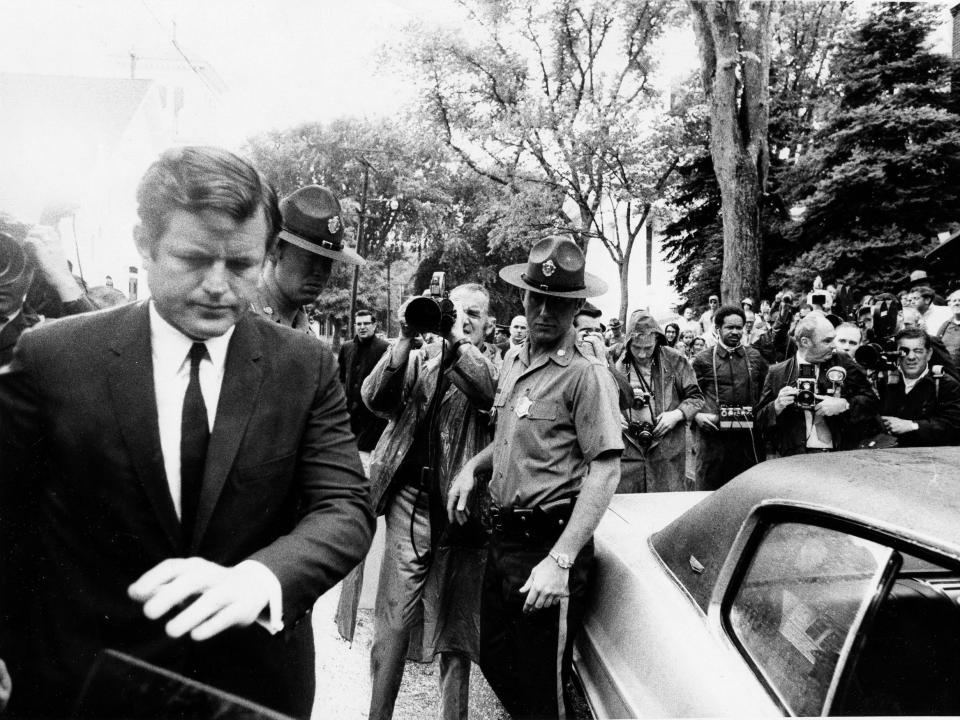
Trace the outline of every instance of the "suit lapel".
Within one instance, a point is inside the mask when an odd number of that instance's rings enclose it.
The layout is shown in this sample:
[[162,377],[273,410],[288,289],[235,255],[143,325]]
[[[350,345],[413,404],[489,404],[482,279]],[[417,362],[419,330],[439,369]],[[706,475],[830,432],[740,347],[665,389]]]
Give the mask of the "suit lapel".
[[180,528],[164,469],[164,461],[160,443],[152,360],[148,306],[144,303],[132,307],[130,315],[119,318],[118,330],[109,346],[114,355],[107,369],[108,379],[114,411],[118,419],[122,435],[138,477],[164,531],[174,548],[180,549]]
[[205,532],[230,470],[233,465],[250,418],[256,405],[262,379],[262,368],[259,362],[262,353],[259,335],[250,318],[245,314],[237,324],[228,349],[216,416],[208,447],[205,471],[190,553],[194,555]]
[[785,380],[784,385],[791,385],[795,384],[798,377],[798,362],[795,356],[789,359],[789,363],[785,369]]

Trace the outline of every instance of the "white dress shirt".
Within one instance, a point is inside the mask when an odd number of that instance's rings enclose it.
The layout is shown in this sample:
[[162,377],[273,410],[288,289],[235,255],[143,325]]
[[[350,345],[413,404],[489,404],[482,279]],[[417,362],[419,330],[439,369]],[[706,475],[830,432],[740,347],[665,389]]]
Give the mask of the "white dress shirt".
[[[154,384],[158,414],[160,441],[167,481],[178,517],[181,517],[181,482],[180,465],[181,425],[184,399],[189,381],[190,369],[189,353],[194,341],[164,320],[151,300],[149,306]],[[208,428],[212,433],[223,379],[227,349],[235,327],[231,327],[224,335],[205,341],[209,357],[201,361],[199,367],[200,390],[207,410]]]
[[[834,449],[833,440],[831,431],[824,417],[816,417],[815,412],[810,410],[804,410],[806,429],[806,447],[813,449]],[[819,366],[806,361],[797,353],[796,358],[799,373],[800,365],[813,365],[815,373],[815,379],[819,380]]]
[[909,379],[900,371],[904,386],[904,393],[905,395],[909,393],[921,379],[929,374],[929,364],[920,375],[913,379]]
[[[190,369],[189,353],[194,341],[165,320],[159,313],[151,299],[149,306],[152,363],[160,442],[167,482],[178,518],[181,516],[181,429],[184,398],[189,383]],[[208,429],[213,430],[224,374],[226,356],[235,325],[221,336],[205,340],[208,357],[201,360],[198,371],[200,388],[207,411]],[[256,582],[267,585],[269,592],[269,621],[258,621],[273,634],[282,630],[282,589],[276,577],[264,564],[249,559],[236,566],[251,574]]]

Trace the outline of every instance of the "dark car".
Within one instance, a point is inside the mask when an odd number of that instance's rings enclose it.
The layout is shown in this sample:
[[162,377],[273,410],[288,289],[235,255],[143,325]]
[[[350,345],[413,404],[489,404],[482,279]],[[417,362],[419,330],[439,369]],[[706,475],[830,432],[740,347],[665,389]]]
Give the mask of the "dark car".
[[716,492],[616,496],[596,533],[598,575],[584,629],[577,643],[575,666],[592,712],[599,717],[683,717],[787,715],[960,715],[960,447],[862,451],[798,456],[759,464]]

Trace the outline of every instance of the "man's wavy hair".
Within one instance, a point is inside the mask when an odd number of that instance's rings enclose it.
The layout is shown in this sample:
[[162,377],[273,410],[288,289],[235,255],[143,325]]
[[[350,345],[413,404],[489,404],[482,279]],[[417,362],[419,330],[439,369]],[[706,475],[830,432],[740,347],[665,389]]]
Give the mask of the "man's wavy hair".
[[207,209],[225,213],[238,222],[244,222],[255,216],[256,212],[262,210],[269,230],[265,239],[265,250],[270,251],[274,245],[281,225],[281,216],[276,192],[266,178],[247,161],[228,151],[216,147],[186,146],[165,150],[144,174],[137,191],[138,213],[143,234],[153,254],[156,242],[166,232],[169,215],[178,209],[197,214]]

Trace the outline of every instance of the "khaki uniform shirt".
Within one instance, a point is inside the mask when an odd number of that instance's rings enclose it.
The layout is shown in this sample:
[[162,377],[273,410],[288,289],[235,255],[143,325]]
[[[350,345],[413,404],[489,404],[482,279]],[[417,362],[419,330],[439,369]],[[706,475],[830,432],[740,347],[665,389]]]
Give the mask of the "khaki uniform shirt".
[[505,357],[494,401],[496,423],[493,452],[493,474],[489,488],[493,502],[503,507],[531,508],[578,491],[589,463],[605,451],[623,451],[616,387],[605,362],[597,358],[587,346],[576,342],[576,332],[572,328],[555,349],[531,362],[528,343],[511,349]]
[[[280,324],[285,324],[279,310],[280,304],[267,287],[262,282],[257,285],[255,297],[251,301],[250,306],[253,311],[264,318]],[[291,327],[296,330],[304,331],[312,334],[307,315],[303,309],[299,308],[294,317]]]

